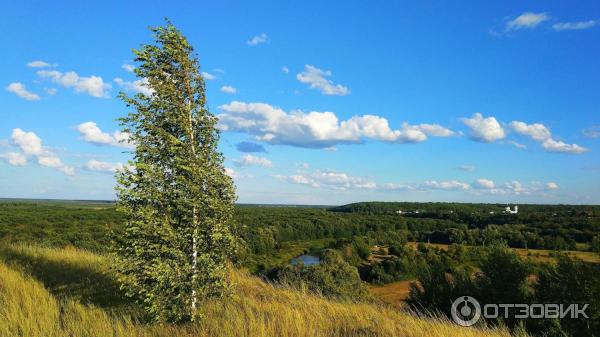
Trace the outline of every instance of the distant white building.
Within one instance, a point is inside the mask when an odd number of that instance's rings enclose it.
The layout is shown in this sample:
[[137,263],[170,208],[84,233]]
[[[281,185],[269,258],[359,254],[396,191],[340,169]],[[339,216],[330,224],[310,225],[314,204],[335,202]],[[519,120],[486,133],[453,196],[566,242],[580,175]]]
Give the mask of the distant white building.
[[515,205],[514,208],[514,210],[511,210],[510,206],[507,206],[505,209],[504,213],[509,214],[518,214],[518,205]]

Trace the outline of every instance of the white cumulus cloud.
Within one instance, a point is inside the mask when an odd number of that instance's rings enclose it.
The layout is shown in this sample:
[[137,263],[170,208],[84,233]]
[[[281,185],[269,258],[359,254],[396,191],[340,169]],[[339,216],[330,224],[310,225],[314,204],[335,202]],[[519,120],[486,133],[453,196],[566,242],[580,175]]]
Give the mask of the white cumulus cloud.
[[26,100],[32,101],[41,99],[40,98],[40,96],[34,93],[27,90],[25,85],[19,82],[14,82],[9,84],[6,88],[6,90],[17,95],[17,96]]
[[202,77],[206,80],[215,80],[217,77],[214,75],[210,73],[206,72],[201,72]]
[[235,161],[234,162],[235,165],[239,167],[254,166],[262,166],[267,168],[271,168],[272,166],[272,162],[266,158],[249,154],[245,154],[242,158]]
[[36,157],[39,165],[46,167],[54,168],[68,175],[74,175],[75,171],[74,168],[64,164],[59,157],[47,148],[43,146],[42,139],[33,132],[28,132],[16,127],[12,132],[11,139],[12,143],[21,151],[20,153],[10,152],[1,156],[12,165],[21,166],[26,165],[28,157],[32,156]]
[[484,118],[481,113],[476,113],[470,118],[462,118],[463,123],[471,129],[469,134],[472,139],[477,141],[486,142],[493,142],[502,139],[506,137],[505,131],[498,121],[494,117],[490,117]]
[[121,78],[115,78],[114,81],[116,83],[121,87],[128,91],[131,91],[135,93],[140,93],[146,96],[151,97],[154,91],[149,85],[148,79],[144,78],[133,81],[126,81]]
[[27,132],[19,128],[17,128],[12,131],[11,139],[14,144],[19,147],[22,152],[26,155],[33,155],[38,156],[43,155],[46,151],[43,147],[41,138],[37,136],[34,132]]
[[313,172],[291,175],[275,175],[274,177],[279,180],[294,184],[306,185],[316,188],[320,188],[320,187],[337,190],[358,189],[374,189],[378,186],[375,182],[369,179],[361,177],[353,176],[349,174],[332,170],[317,170]]
[[482,178],[475,180],[474,184],[473,185],[474,187],[482,189],[491,189],[495,188],[495,184],[494,181],[488,179]]
[[234,101],[230,103],[220,106],[222,113],[218,115],[219,119],[219,128],[224,131],[244,132],[254,136],[259,140],[274,144],[280,144],[311,148],[329,148],[339,144],[361,143],[365,139],[374,139],[387,142],[398,143],[416,143],[425,141],[430,136],[445,137],[453,135],[453,131],[436,124],[422,124],[412,125],[405,123],[398,129],[391,129],[386,118],[373,115],[356,116],[341,122],[333,112],[309,112],[293,111],[289,113],[265,103],[249,103]]
[[472,188],[469,184],[454,180],[444,181],[428,180],[419,185],[419,188],[425,190],[468,190]]
[[25,166],[27,163],[27,156],[22,153],[16,152],[7,152],[9,153],[0,154],[0,158],[5,160],[8,163],[13,166]]
[[334,84],[328,77],[332,76],[332,72],[328,70],[322,70],[314,66],[310,65],[305,65],[305,70],[297,75],[297,80],[305,84],[309,84],[310,88],[316,89],[320,91],[326,95],[336,95],[343,96],[348,95],[350,91],[347,87],[340,84]]
[[111,134],[103,132],[97,125],[95,122],[89,121],[80,124],[76,126],[76,130],[78,130],[84,141],[92,143],[98,145],[106,145],[131,149],[136,146],[129,141],[129,134],[125,132],[115,131]]
[[542,143],[542,147],[548,151],[552,152],[556,152],[576,154],[580,154],[589,150],[584,147],[580,146],[576,144],[568,144],[561,141],[552,139],[551,138],[546,140]]
[[553,139],[552,134],[548,127],[540,123],[528,124],[518,121],[514,121],[510,123],[510,127],[516,132],[522,135],[527,136],[541,144],[544,149],[550,152],[558,152],[575,154],[579,154],[587,151],[587,148],[585,148],[576,144],[569,144]]
[[512,121],[509,126],[516,132],[522,135],[528,136],[535,140],[539,141],[547,139],[551,137],[551,133],[549,129],[544,125],[539,123],[529,124],[519,121]]
[[119,170],[120,170],[124,167],[122,163],[118,162],[117,163],[113,163],[91,159],[84,166],[86,170],[107,173],[114,173]]
[[237,89],[235,87],[229,86],[222,86],[220,89],[220,91],[228,94],[235,94],[237,93]]
[[36,73],[41,77],[50,79],[55,83],[64,87],[74,89],[76,93],[85,93],[93,97],[106,98],[108,97],[108,91],[111,87],[110,84],[104,82],[102,78],[94,75],[87,77],[82,77],[72,71],[64,73],[54,70],[41,70]]

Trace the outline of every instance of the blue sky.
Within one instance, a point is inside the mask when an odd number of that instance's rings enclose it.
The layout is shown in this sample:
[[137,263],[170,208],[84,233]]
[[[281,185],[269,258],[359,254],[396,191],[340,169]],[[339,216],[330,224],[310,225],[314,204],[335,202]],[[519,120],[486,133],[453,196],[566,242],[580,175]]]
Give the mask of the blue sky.
[[210,109],[219,117],[226,166],[237,184],[239,202],[258,203],[331,204],[370,200],[392,200],[534,203],[600,203],[600,63],[600,6],[597,2],[529,1],[416,2],[412,3],[351,1],[239,2],[71,2],[3,2],[0,12],[2,59],[0,77],[0,197],[88,199],[114,199],[114,170],[128,161],[127,146],[115,120],[128,111],[116,97],[118,91],[151,93],[134,75],[131,49],[151,40],[147,26],[164,24],[163,18],[168,16],[196,48],[206,79]]

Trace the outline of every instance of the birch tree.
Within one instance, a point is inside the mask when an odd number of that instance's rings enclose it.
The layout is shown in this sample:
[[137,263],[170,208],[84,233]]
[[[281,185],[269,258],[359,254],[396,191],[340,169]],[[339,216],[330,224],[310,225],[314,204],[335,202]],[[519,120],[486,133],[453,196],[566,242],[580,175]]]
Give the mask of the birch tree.
[[130,109],[128,115],[120,120],[123,132],[129,133],[129,141],[135,145],[129,165],[117,174],[118,209],[126,216],[126,227],[123,235],[117,239],[115,247],[116,267],[122,286],[128,295],[138,299],[156,321],[180,322],[199,319],[198,308],[206,299],[225,295],[229,287],[228,262],[235,250],[236,241],[232,229],[232,218],[235,192],[232,180],[225,172],[223,155],[218,151],[219,132],[216,127],[217,119],[208,109],[205,92],[205,83],[200,71],[198,59],[191,46],[181,32],[169,22],[164,26],[150,28],[154,37],[153,43],[144,45],[134,51],[136,64],[135,73],[139,80],[135,83],[142,89],[132,97],[120,92],[120,97]]

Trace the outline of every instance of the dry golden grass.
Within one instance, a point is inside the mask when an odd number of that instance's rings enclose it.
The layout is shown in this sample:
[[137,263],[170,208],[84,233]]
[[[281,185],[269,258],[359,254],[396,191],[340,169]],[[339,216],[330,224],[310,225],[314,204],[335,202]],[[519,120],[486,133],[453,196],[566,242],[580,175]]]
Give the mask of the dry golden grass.
[[409,295],[410,291],[410,284],[417,280],[409,280],[405,281],[392,282],[388,284],[382,285],[369,285],[369,291],[373,294],[378,298],[385,302],[393,305],[397,307],[402,307]]
[[[446,336],[510,336],[505,330],[462,328],[442,319],[421,319],[388,306],[365,303],[343,303],[331,301],[310,293],[270,285],[241,271],[234,271],[232,276],[237,286],[233,296],[223,301],[210,301],[201,308],[204,318],[201,324],[177,325],[145,325],[137,323],[122,311],[111,310],[112,301],[103,308],[90,304],[85,306],[75,291],[61,293],[60,288],[48,289],[44,287],[48,278],[33,272],[35,268],[17,264],[18,260],[4,255],[0,260],[0,337],[25,336],[29,337],[80,336],[148,336],[163,337],[206,336],[226,337],[241,336],[273,337],[278,336],[300,337],[361,336],[425,336],[429,337]],[[108,262],[105,257],[72,249],[60,250],[21,246],[12,248],[13,254],[33,256],[41,260],[60,261],[72,272],[85,271],[82,275],[109,275],[107,268]],[[59,278],[70,278],[66,274],[53,280],[57,286]],[[104,284],[95,284],[101,289]]]

